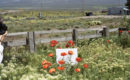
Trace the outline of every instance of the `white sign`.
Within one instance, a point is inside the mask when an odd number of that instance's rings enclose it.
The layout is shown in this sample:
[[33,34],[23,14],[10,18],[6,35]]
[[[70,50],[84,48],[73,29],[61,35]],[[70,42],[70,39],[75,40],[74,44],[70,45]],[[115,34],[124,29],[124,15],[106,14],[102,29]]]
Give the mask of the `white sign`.
[[[65,61],[65,64],[71,64],[72,65],[77,64],[76,57],[77,59],[78,55],[77,48],[69,48],[65,49],[56,49],[56,60],[58,64],[58,61],[63,60]],[[62,57],[61,53],[66,53],[68,55],[63,56]],[[72,55],[68,54],[69,50],[70,51],[74,53]]]
[[3,49],[4,49],[2,45],[0,43],[0,64],[2,62],[3,58]]

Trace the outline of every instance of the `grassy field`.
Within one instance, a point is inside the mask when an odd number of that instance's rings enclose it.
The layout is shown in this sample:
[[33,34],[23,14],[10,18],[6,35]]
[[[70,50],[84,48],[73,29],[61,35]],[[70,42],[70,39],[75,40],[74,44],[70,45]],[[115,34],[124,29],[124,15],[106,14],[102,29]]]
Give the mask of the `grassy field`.
[[[106,39],[101,38],[99,39],[94,39],[90,42],[87,40],[79,40],[78,43],[78,56],[83,60],[76,65],[72,66],[71,66],[63,64],[62,66],[65,67],[62,71],[57,68],[58,66],[55,59],[56,57],[55,49],[59,47],[59,43],[61,48],[65,48],[65,44],[68,42],[58,42],[58,44],[54,47],[50,47],[50,44],[41,44],[38,46],[37,47],[37,52],[34,53],[36,54],[30,54],[30,53],[26,51],[24,47],[19,48],[11,48],[10,53],[6,53],[6,49],[4,55],[5,55],[4,62],[3,64],[0,64],[0,80],[45,80],[90,80],[129,80],[130,78],[130,48],[121,49],[123,48],[120,45],[120,43],[117,43],[117,38],[112,38]],[[47,69],[41,65],[42,61],[44,61],[45,60],[52,64]],[[49,73],[49,71],[51,68],[55,68],[55,70],[53,73]],[[77,72],[74,70],[76,69],[79,68],[80,70],[81,71]],[[87,64],[88,67],[84,68],[83,64]],[[51,57],[48,56],[50,53],[54,55]],[[107,41],[108,39],[109,41],[109,42]],[[77,46],[72,46],[75,47]],[[88,44],[89,42],[89,46]]]
[[[78,44],[76,47],[73,43],[73,41],[65,42],[59,42],[43,44],[36,45],[37,51],[33,54],[28,51],[28,46],[12,47],[6,47],[4,51],[4,59],[2,64],[0,64],[0,80],[129,80],[130,78],[130,32],[121,32],[121,37],[117,36],[115,33],[111,36],[107,38],[101,38],[78,40]],[[89,19],[85,18],[86,19],[76,18],[82,16],[82,14],[78,11],[71,12],[65,11],[43,11],[43,18],[39,20],[38,15],[39,11],[25,11],[23,12],[12,13],[8,14],[2,15],[4,20],[7,25],[9,29],[7,30],[10,32],[23,32],[28,31],[45,30],[60,29],[60,30],[64,29],[77,28],[87,28],[94,27],[107,26],[111,28],[119,27],[121,26],[126,27],[122,18],[114,18],[110,19],[104,18]],[[70,66],[69,64],[65,64],[59,65],[56,62],[56,53],[55,49],[60,48],[66,48],[66,44],[70,44],[68,48],[78,48],[78,57],[82,60],[80,61],[79,61],[77,65]],[[87,33],[79,33],[83,35]],[[50,45],[55,43],[55,46]],[[43,62],[46,60],[48,62]],[[54,33],[53,36],[55,35]],[[58,34],[61,35],[63,34]]]
[[[88,18],[89,19],[85,18],[83,19],[81,18],[77,18],[83,16],[81,12],[82,11],[42,11],[42,15],[43,17],[44,18],[40,19],[38,17],[40,11],[21,11],[23,12],[19,11],[21,12],[7,14],[3,15],[2,15],[5,22],[5,25],[6,23],[9,29],[9,32],[19,32],[32,31],[41,30],[45,30],[60,29],[60,30],[73,28],[77,27],[75,28],[88,28],[93,26],[94,27],[107,26],[111,28],[116,27],[120,27],[123,21],[123,19],[121,18],[114,18],[110,19],[102,18],[96,18],[92,19]],[[95,14],[96,16],[96,11]]]

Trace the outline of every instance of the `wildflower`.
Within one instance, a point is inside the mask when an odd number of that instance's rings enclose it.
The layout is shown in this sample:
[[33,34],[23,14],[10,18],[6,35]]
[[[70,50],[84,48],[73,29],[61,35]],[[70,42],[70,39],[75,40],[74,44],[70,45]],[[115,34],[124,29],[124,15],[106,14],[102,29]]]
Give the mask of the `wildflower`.
[[53,40],[49,43],[53,44],[57,44],[58,42],[55,40]]
[[124,31],[120,30],[120,34],[121,33]]
[[70,47],[68,46],[70,45],[66,44],[66,48]]
[[50,44],[51,47],[54,47],[56,45],[54,44]]
[[59,70],[64,70],[66,68],[64,66],[60,67],[59,65],[57,68]]
[[43,60],[41,64],[42,65],[46,64],[48,62],[45,60]]
[[49,46],[53,47],[57,45],[55,44],[59,43],[55,40],[52,40],[50,43],[52,44]]
[[60,49],[61,49],[61,47],[57,48]]
[[50,75],[51,74],[55,72],[55,68],[51,68],[49,71]]
[[64,52],[63,53],[62,51],[61,56],[66,56],[68,54]]
[[49,66],[53,65],[52,64],[48,62],[46,64]]
[[127,32],[130,33],[130,30]]
[[64,60],[61,60],[57,62],[62,65],[63,64],[65,63]]
[[76,68],[75,70],[76,72],[80,72],[80,68]]
[[54,56],[53,53],[48,54],[49,57],[53,57]]
[[108,43],[111,41],[107,40],[107,44]]
[[88,65],[87,64],[83,64],[84,69],[85,68],[88,68]]
[[46,63],[44,66],[43,64],[43,68],[46,69],[49,67]]
[[74,45],[74,42],[70,40],[69,40],[66,45],[66,48],[71,47],[75,46]]
[[76,60],[78,62],[80,62],[82,59],[79,57],[77,57]]
[[71,51],[68,51],[69,56],[70,55],[73,55],[73,51],[69,50]]
[[70,44],[74,44],[74,42],[70,40],[67,42]]
[[67,42],[71,45],[69,46],[72,47],[74,46],[74,42],[70,40]]

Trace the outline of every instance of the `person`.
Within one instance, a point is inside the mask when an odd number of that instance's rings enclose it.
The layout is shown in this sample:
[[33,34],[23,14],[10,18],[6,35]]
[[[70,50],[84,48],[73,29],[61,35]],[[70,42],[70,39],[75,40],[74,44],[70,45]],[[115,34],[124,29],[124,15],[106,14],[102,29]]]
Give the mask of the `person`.
[[3,58],[3,52],[4,48],[1,43],[3,43],[1,42],[5,39],[4,38],[7,34],[7,27],[3,22],[2,18],[0,18],[0,64],[2,62]]

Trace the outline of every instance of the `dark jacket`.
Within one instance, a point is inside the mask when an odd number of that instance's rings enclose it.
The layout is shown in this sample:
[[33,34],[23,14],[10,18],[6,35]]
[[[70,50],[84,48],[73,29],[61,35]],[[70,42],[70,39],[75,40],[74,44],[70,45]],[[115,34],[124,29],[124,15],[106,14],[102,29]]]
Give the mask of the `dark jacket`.
[[5,24],[1,23],[0,24],[0,35],[3,35],[7,30],[7,26]]

